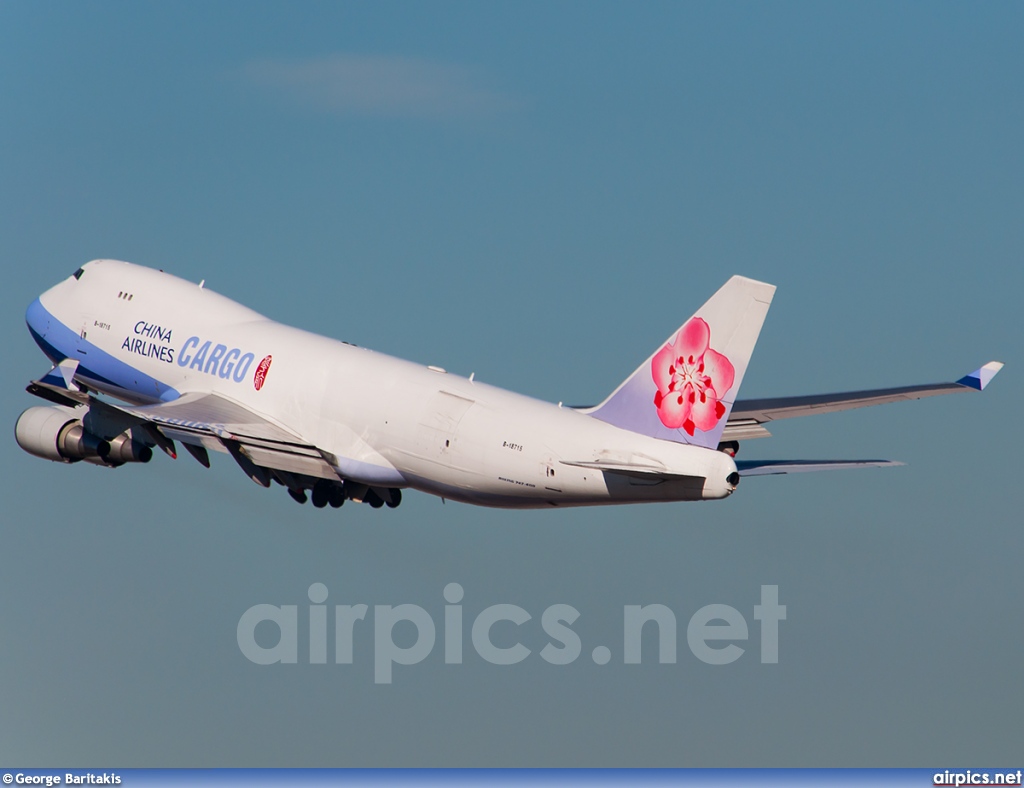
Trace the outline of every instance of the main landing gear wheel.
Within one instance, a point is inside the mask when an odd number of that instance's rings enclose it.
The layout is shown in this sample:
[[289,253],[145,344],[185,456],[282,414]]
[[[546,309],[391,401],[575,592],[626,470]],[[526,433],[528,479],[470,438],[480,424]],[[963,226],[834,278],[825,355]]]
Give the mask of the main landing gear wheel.
[[331,486],[328,496],[328,501],[331,507],[336,509],[341,507],[345,502],[347,496],[344,487],[338,483]]
[[304,504],[308,501],[307,496],[304,490],[296,490],[289,488],[288,493],[291,497],[295,501],[300,504]]
[[387,501],[387,506],[392,509],[396,508],[400,505],[402,498],[401,490],[394,488],[389,490],[391,500]]
[[326,480],[320,478],[315,484],[312,490],[312,503],[317,508],[324,508],[328,504],[331,491],[331,484]]

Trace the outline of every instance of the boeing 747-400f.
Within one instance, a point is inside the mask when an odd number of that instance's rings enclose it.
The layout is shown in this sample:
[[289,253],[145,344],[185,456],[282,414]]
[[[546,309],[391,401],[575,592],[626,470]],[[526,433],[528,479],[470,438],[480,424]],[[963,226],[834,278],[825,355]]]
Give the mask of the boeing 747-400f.
[[742,476],[896,464],[886,461],[736,461],[739,440],[769,436],[765,423],[780,419],[983,388],[1003,365],[994,361],[955,382],[838,394],[743,401],[736,397],[776,287],[735,275],[599,405],[585,408],[561,407],[448,373],[282,325],[203,287],[166,273],[120,261],[96,260],[85,265],[30,304],[25,317],[33,339],[56,366],[27,389],[54,404],[28,408],[16,423],[17,442],[27,452],[53,461],[111,466],[150,461],[155,446],[175,458],[179,442],[200,464],[209,467],[209,450],[227,453],[258,485],[282,485],[296,501],[338,507],[348,500],[395,507],[407,487],[457,501],[496,507],[529,508],[720,499],[732,495]]

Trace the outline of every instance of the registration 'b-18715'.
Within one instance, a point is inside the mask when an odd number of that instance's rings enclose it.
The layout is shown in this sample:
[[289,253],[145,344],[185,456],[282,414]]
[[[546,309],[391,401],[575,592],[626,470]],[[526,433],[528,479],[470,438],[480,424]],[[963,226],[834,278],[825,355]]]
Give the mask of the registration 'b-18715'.
[[51,404],[29,408],[17,419],[16,438],[22,449],[45,459],[113,467],[151,460],[155,447],[176,458],[178,445],[209,468],[209,450],[226,453],[258,485],[284,487],[296,502],[338,507],[348,500],[395,508],[406,488],[488,507],[530,508],[719,499],[731,496],[744,476],[898,464],[883,460],[738,460],[739,441],[768,436],[767,422],[928,396],[984,389],[1002,365],[993,361],[955,382],[833,394],[741,401],[738,393],[776,287],[737,275],[731,278],[598,406],[565,408],[449,373],[279,324],[204,287],[155,270],[120,261],[96,260],[85,265],[30,304],[25,317],[32,337],[55,366],[27,389]]

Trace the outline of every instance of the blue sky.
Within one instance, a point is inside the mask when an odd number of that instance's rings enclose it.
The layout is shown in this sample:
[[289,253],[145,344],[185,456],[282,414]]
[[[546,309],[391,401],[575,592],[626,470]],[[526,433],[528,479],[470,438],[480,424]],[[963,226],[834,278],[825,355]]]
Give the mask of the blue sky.
[[[586,403],[602,399],[733,272],[770,281],[780,287],[743,386],[747,398],[953,379],[995,357],[1008,366],[986,393],[780,423],[772,439],[744,444],[742,457],[894,457],[907,468],[748,480],[726,503],[518,513],[472,509],[411,493],[398,511],[298,509],[281,491],[258,490],[223,456],[207,472],[187,458],[116,470],[48,465],[2,442],[0,707],[0,760],[25,764],[210,765],[923,765],[1008,760],[1019,755],[1024,537],[1021,530],[1019,391],[1024,96],[1020,5],[926,3],[635,4],[589,3],[5,3],[0,8],[0,242],[8,284],[0,293],[7,381],[0,398],[10,423],[33,402],[22,387],[48,368],[22,323],[27,303],[89,258],[113,257],[166,269],[292,324],[555,401]],[[464,586],[466,612],[513,602],[536,616],[556,602],[577,606],[584,657],[561,669],[533,657],[516,666],[444,665],[439,649],[385,687],[374,685],[369,642],[351,666],[254,666],[238,651],[234,627],[251,604],[304,604],[312,582],[330,588],[329,604],[418,604],[440,617],[447,582]],[[778,666],[757,663],[756,644],[734,665],[710,667],[690,656],[681,630],[678,664],[622,665],[622,606],[661,602],[684,623],[702,604],[730,604],[748,616],[767,582],[788,607]],[[613,652],[605,667],[586,656],[600,642]],[[531,650],[545,643],[537,626],[520,633]]]

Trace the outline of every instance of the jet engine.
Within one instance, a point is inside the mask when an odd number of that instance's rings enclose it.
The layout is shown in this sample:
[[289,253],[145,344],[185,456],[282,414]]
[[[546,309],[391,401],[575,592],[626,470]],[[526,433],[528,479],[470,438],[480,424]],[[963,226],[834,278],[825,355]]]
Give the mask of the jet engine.
[[99,465],[116,466],[129,462],[148,462],[152,457],[152,449],[147,445],[132,438],[130,430],[108,439],[92,434],[86,429],[82,419],[89,409],[60,406],[39,406],[30,408],[22,413],[16,424],[16,439],[20,447],[29,453],[47,460],[68,463],[84,460]]

